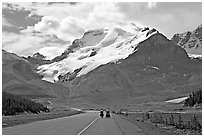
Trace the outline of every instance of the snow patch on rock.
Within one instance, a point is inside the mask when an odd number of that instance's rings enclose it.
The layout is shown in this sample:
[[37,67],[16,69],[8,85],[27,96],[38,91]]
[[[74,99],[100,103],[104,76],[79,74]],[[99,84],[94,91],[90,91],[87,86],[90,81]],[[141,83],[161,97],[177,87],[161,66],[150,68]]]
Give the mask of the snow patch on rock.
[[150,66],[153,68],[157,70],[159,70],[159,68],[155,66]]
[[171,103],[179,103],[183,101],[189,97],[182,97],[180,98],[174,99],[166,101],[164,102]]

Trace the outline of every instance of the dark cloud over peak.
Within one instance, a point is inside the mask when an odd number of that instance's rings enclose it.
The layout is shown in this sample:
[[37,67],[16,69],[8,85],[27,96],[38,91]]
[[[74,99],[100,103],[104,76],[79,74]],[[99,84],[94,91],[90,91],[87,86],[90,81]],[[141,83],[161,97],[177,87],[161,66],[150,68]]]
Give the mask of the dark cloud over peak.
[[25,29],[29,26],[33,26],[40,21],[41,21],[42,16],[36,15],[37,14],[32,14],[31,11],[27,10],[24,8],[19,7],[16,5],[9,4],[7,3],[3,3],[2,15],[4,19],[8,23],[10,27],[7,26],[7,24],[3,24],[3,31],[7,31],[19,32],[16,30],[20,29],[19,30]]

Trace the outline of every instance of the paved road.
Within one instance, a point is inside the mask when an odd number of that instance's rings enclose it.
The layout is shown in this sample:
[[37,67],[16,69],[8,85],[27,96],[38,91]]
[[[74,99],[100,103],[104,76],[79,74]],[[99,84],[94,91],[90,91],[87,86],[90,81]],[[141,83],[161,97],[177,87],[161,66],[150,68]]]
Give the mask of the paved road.
[[125,134],[130,135],[142,134],[142,132],[140,128],[139,128],[135,125],[123,119],[116,115],[112,115],[111,114],[112,118],[99,118],[98,114],[100,114],[97,112],[87,112],[89,113],[85,113],[67,117],[54,119],[50,120],[39,121],[26,124],[4,128],[2,130],[2,134],[5,135],[9,134],[12,135],[80,135],[95,135],[121,135]]

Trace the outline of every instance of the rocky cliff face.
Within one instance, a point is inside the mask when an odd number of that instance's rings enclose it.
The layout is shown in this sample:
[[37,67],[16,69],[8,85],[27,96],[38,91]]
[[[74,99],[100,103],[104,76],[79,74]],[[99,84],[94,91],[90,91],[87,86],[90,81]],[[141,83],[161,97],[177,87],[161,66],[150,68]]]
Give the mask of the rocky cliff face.
[[24,57],[24,59],[25,59],[34,65],[41,65],[50,63],[50,60],[46,60],[46,57],[43,55],[39,53],[36,53],[32,56]]
[[31,57],[38,59],[43,59],[43,61],[46,57],[43,55],[37,52],[38,53],[36,53]]
[[188,54],[194,54],[201,55],[202,53],[202,25],[198,26],[194,31],[188,31],[184,33],[178,34],[176,34],[172,37],[172,41],[176,44],[180,46],[186,50]]

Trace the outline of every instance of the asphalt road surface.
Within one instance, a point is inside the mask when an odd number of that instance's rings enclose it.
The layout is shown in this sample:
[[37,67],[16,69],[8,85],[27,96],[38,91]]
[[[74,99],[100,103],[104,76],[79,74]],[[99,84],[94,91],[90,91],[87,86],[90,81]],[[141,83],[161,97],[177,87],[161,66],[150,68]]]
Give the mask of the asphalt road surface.
[[5,135],[125,135],[135,135],[142,134],[142,130],[135,125],[123,119],[119,116],[117,115],[111,114],[111,118],[100,118],[99,116],[99,112],[87,112],[89,113],[84,113],[72,116],[54,119],[48,120],[39,121],[26,124],[20,125],[4,128],[2,130],[2,134]]

